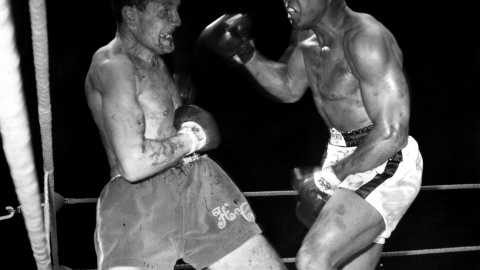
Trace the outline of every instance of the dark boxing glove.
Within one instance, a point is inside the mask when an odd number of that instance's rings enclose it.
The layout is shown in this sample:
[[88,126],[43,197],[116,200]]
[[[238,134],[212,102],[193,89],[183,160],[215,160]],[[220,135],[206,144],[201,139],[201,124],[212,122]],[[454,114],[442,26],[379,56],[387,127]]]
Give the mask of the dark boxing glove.
[[250,19],[247,15],[239,14],[226,14],[216,20],[205,28],[199,36],[199,41],[204,43],[208,48],[226,58],[230,58],[234,56],[238,56],[242,63],[247,63],[255,56],[255,48],[251,40],[251,33],[250,29],[252,23]]
[[313,225],[323,207],[330,197],[335,191],[340,181],[333,172],[331,166],[324,169],[317,167],[303,167],[301,168],[294,168],[292,186],[298,191],[299,201],[296,207],[296,213],[297,217],[303,224],[309,228]]
[[201,152],[216,148],[219,144],[221,140],[217,125],[212,115],[208,112],[195,105],[188,105],[184,106],[181,106],[175,110],[173,125],[177,130],[177,134],[185,134],[189,135],[193,142],[192,147],[188,154],[198,151]]

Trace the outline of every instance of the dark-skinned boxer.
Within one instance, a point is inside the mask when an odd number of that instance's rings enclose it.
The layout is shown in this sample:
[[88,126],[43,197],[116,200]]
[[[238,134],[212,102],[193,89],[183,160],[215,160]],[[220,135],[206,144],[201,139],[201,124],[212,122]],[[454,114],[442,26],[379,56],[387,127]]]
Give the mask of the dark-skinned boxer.
[[284,0],[284,4],[289,19],[294,29],[292,43],[280,61],[272,61],[264,57],[254,47],[248,28],[251,23],[246,15],[225,15],[205,28],[198,40],[223,57],[233,57],[245,67],[265,90],[283,102],[297,102],[310,88],[318,112],[329,129],[330,137],[326,150],[325,159],[313,168],[296,168],[294,186],[299,191],[300,203],[297,208],[297,216],[310,228],[297,255],[296,264],[298,270],[339,269],[374,269],[379,261],[383,245],[420,191],[423,162],[417,143],[409,134],[410,102],[408,84],[402,67],[403,55],[392,33],[370,15],[352,11],[343,0]]

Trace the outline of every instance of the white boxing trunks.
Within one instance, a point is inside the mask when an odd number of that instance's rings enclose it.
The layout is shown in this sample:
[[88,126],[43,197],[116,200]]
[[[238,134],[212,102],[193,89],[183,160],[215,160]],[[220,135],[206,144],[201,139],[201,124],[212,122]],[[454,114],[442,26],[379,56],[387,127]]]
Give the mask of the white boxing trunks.
[[[385,231],[373,241],[376,243],[385,244],[385,239],[389,237],[396,226],[416,197],[420,189],[423,169],[423,160],[417,143],[413,138],[409,136],[407,146],[392,156],[389,160],[378,167],[371,170],[351,175],[339,184],[338,188],[350,189],[363,198],[375,208],[383,217],[386,227]],[[371,126],[348,132],[340,132],[333,128],[330,131],[330,138],[327,149],[327,155],[323,167],[324,168],[334,165],[340,160],[351,154],[362,140],[374,126]]]

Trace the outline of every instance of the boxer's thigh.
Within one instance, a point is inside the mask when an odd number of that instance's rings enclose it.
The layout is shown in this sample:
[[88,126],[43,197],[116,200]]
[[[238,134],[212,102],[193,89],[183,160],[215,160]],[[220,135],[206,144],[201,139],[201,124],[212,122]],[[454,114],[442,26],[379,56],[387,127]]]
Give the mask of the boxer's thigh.
[[351,258],[340,267],[340,269],[345,270],[371,270],[376,268],[381,257],[384,244],[373,243],[366,248],[360,251]]
[[303,255],[313,262],[316,260],[327,260],[334,265],[338,265],[350,259],[369,246],[385,228],[385,224],[382,217],[378,211],[362,198],[350,190],[344,189],[340,189],[334,194],[326,204],[320,213],[319,217],[306,236],[298,255]]
[[186,221],[184,229],[185,240],[183,260],[198,269],[209,266],[236,250],[261,232],[249,204],[243,195],[230,178],[216,163],[206,158],[201,158],[190,171],[191,183],[184,201],[184,214]]
[[178,228],[181,223],[181,198],[176,197],[177,191],[176,179],[169,172],[135,184],[132,184],[122,179],[111,181],[101,194],[97,207],[96,246],[99,270],[114,267],[142,267],[147,265],[159,269],[171,269],[179,257],[176,240],[181,232]]

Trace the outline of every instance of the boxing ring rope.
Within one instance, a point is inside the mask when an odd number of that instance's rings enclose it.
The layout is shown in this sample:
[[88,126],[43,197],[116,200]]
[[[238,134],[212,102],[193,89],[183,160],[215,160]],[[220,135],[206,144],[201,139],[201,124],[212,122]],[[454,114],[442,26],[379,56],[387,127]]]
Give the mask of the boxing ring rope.
[[31,21],[32,37],[32,43],[34,59],[36,85],[37,91],[38,109],[42,146],[43,158],[44,180],[44,211],[46,227],[47,241],[50,241],[51,253],[53,264],[53,270],[59,270],[58,248],[56,216],[55,205],[56,205],[54,193],[54,174],[52,142],[52,123],[50,97],[48,35],[47,28],[46,3],[45,0],[29,0],[29,8]]
[[[403,251],[382,252],[382,257],[392,257],[409,256],[418,255],[439,254],[446,253],[465,252],[480,251],[480,246],[465,246],[463,247],[440,248],[432,249],[413,250]],[[454,190],[476,189],[480,189],[480,184],[455,184],[453,185],[440,185],[422,186],[420,190],[424,191]],[[281,196],[294,196],[299,194],[296,190],[285,190],[281,191],[265,191],[247,192],[243,192],[244,197],[258,197]],[[64,204],[72,204],[95,203],[97,202],[97,198],[64,198]],[[174,269],[193,269],[187,264],[177,264]],[[282,258],[282,263],[295,263],[295,258]],[[85,270],[93,270],[91,269],[82,269]]]
[[[470,189],[480,189],[480,184],[458,184],[456,185],[443,185],[421,186],[421,190],[425,191],[444,190]],[[282,191],[265,191],[247,192],[243,192],[244,197],[256,197],[279,196],[289,196],[298,195],[298,192],[295,190],[286,190]],[[64,204],[71,204],[92,203],[96,203],[98,198],[64,198]]]
[[20,59],[15,44],[13,23],[10,12],[10,7],[6,0],[0,0],[0,99],[0,130],[2,137],[3,147],[19,202],[22,206],[22,211],[36,264],[38,269],[51,269],[50,251],[43,221],[42,211],[38,181],[36,174],[29,124],[25,100],[23,94],[22,80],[20,73]]

